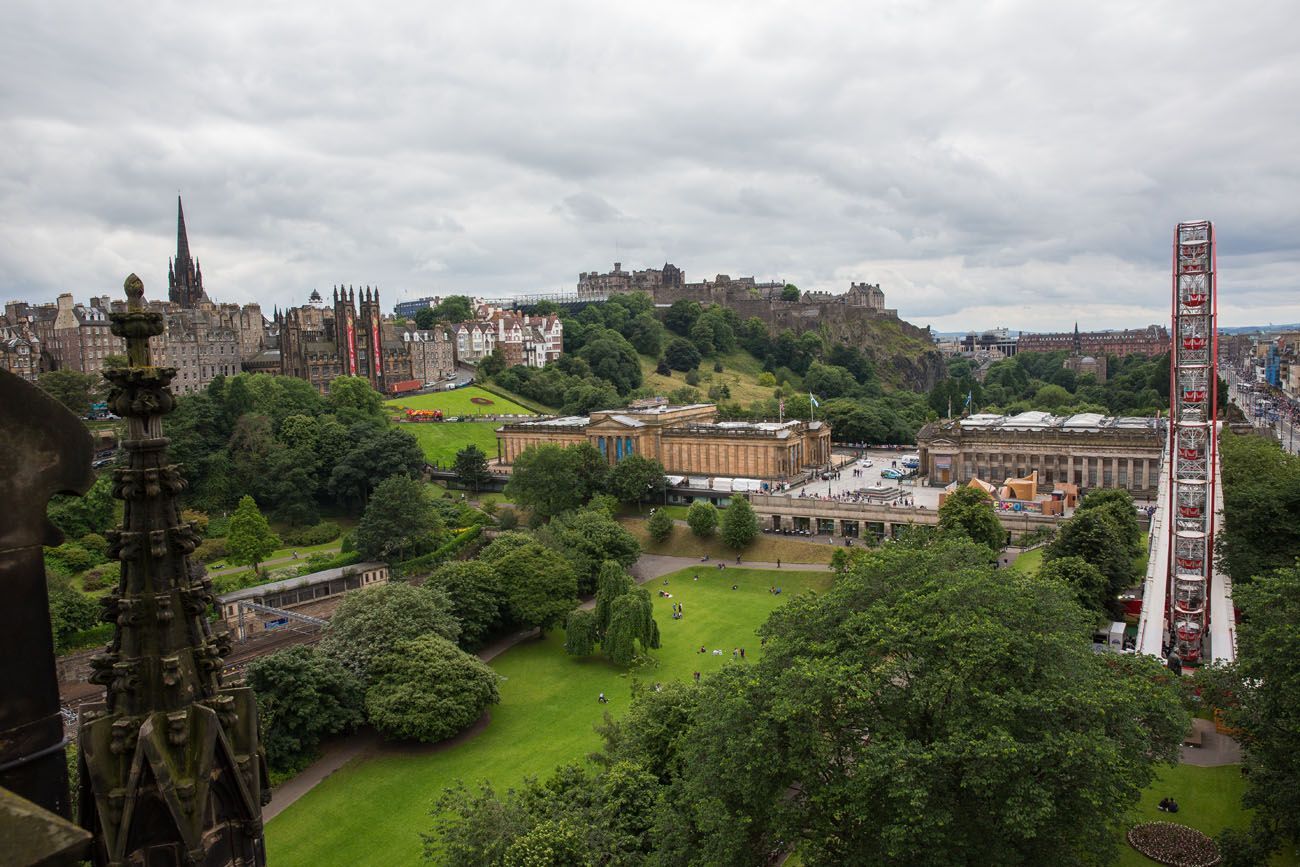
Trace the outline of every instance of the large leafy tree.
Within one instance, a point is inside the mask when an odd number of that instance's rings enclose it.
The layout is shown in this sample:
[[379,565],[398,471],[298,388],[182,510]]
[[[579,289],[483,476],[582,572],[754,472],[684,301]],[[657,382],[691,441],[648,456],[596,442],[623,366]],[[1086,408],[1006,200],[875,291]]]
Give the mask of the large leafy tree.
[[370,722],[387,737],[434,742],[453,736],[474,723],[490,705],[499,702],[498,683],[501,677],[478,658],[461,650],[453,643],[439,635],[430,633],[396,644],[375,660],[372,667],[372,684],[366,693],[365,704]]
[[578,588],[576,576],[568,560],[561,555],[537,542],[530,542],[500,557],[494,564],[507,589],[508,610],[513,620],[524,627],[536,627],[544,631],[562,620],[575,605]]
[[722,515],[720,535],[725,545],[735,550],[743,549],[754,541],[759,531],[757,518],[751,505],[745,497],[737,495],[732,497],[729,506]]
[[962,535],[995,551],[1002,550],[1006,533],[993,510],[990,498],[983,490],[968,486],[959,488],[948,495],[939,510],[939,527],[941,531]]
[[663,491],[666,481],[663,465],[657,460],[637,454],[633,454],[618,462],[610,472],[608,482],[609,492],[622,502],[635,504],[654,497]]
[[226,544],[229,559],[232,563],[250,565],[257,570],[263,560],[280,546],[280,539],[272,532],[266,519],[262,514],[251,496],[246,495],[241,498],[237,507],[229,522],[229,531]]
[[330,383],[327,397],[329,405],[342,422],[348,424],[382,417],[383,396],[374,389],[366,378],[357,376],[340,376],[334,378]]
[[585,594],[596,590],[596,577],[604,562],[614,561],[623,568],[630,568],[640,555],[640,546],[636,538],[619,523],[602,510],[588,507],[582,511],[560,515],[539,533],[539,538],[566,558],[572,565],[578,580],[579,592]]
[[1109,595],[1109,583],[1106,578],[1096,567],[1076,555],[1053,559],[1042,564],[1038,573],[1040,578],[1057,581],[1068,586],[1073,590],[1076,600],[1084,609],[1095,616],[1106,615],[1111,616],[1117,613],[1115,600]]
[[248,667],[247,680],[257,697],[268,761],[276,770],[288,770],[300,765],[314,754],[322,737],[351,729],[364,721],[363,706],[364,694],[358,678],[335,660],[316,651],[313,647],[300,645],[255,659]]
[[647,589],[634,587],[614,599],[610,606],[610,617],[602,639],[602,650],[611,662],[621,666],[631,665],[638,654],[659,646],[659,630],[653,616],[653,606]]
[[[1250,831],[1227,834],[1222,841],[1228,854],[1240,856],[1231,863],[1265,863],[1268,855],[1284,844],[1293,847],[1300,839],[1300,630],[1300,565],[1256,576],[1252,582],[1234,587],[1233,597],[1242,614],[1238,629],[1238,648],[1236,665],[1209,672],[1208,680],[1216,687],[1215,703],[1226,710],[1229,723],[1236,728],[1244,751],[1245,792],[1242,806],[1254,810]],[[1254,853],[1254,859],[1239,857]]]
[[611,383],[621,396],[642,385],[642,375],[639,358],[635,348],[617,331],[606,329],[597,337],[579,349],[578,356],[588,363],[593,374]]
[[48,519],[69,538],[79,538],[89,533],[103,534],[112,527],[115,515],[115,502],[112,496],[112,473],[105,472],[100,474],[85,496],[62,495],[51,498],[47,510]]
[[474,491],[478,491],[491,480],[491,474],[488,468],[487,455],[476,445],[472,443],[456,453],[453,468],[462,484]]
[[451,602],[440,589],[400,584],[384,584],[345,595],[332,617],[319,646],[323,653],[338,661],[368,684],[371,678],[370,669],[375,660],[401,642],[432,632],[454,643],[460,636],[460,624],[451,612]]
[[695,344],[683,338],[674,338],[668,344],[664,352],[664,360],[671,369],[681,371],[693,370],[699,366],[701,359],[701,354]]
[[42,373],[38,378],[38,385],[75,414],[84,417],[90,410],[96,390],[102,381],[101,376],[83,373],[70,369],[61,369]]
[[670,514],[664,509],[659,509],[652,514],[647,522],[647,530],[651,538],[657,542],[664,542],[670,537],[674,528],[674,521]]
[[365,559],[404,559],[411,553],[433,546],[442,523],[427,495],[425,485],[421,482],[404,475],[393,475],[378,484],[355,531],[357,549]]
[[355,444],[333,467],[328,485],[330,491],[340,498],[364,505],[377,484],[393,475],[418,476],[425,464],[424,456],[414,436],[402,430],[380,428],[364,424],[357,424],[349,432]]
[[506,613],[505,589],[498,572],[491,564],[482,560],[448,562],[434,572],[426,581],[426,586],[441,589],[450,601],[451,612],[461,624],[460,646],[468,650],[476,650],[488,638],[503,626]]
[[1108,583],[1107,599],[1112,600],[1137,579],[1137,569],[1133,555],[1133,544],[1126,531],[1116,520],[1111,507],[1079,511],[1061,526],[1056,538],[1044,551],[1044,561],[1049,562],[1057,558],[1075,556],[1094,566],[1105,575]]
[[712,535],[716,529],[718,523],[717,510],[712,504],[702,500],[698,500],[689,507],[687,514],[687,523],[692,532],[698,537],[705,538]]
[[506,490],[512,500],[544,518],[549,518],[566,511],[578,508],[604,489],[609,468],[599,452],[588,444],[584,443],[576,446],[566,447],[551,445],[534,446],[524,450],[515,461],[511,478]]
[[1225,429],[1221,438],[1224,509],[1224,527],[1216,536],[1223,566],[1238,586],[1276,569],[1290,567],[1300,556],[1300,522],[1294,518],[1300,513],[1300,458],[1286,453],[1276,443],[1254,435],[1237,435]]
[[[984,547],[946,540],[922,549],[902,543],[863,553],[855,559],[828,594],[796,598],[775,613],[761,630],[767,650],[754,675],[737,666],[705,682],[695,723],[679,736],[678,776],[667,791],[664,847],[693,850],[701,863],[756,864],[781,841],[799,840],[807,864],[902,863],[918,865],[1107,864],[1114,855],[1118,829],[1161,763],[1174,761],[1188,721],[1172,677],[1153,659],[1094,655],[1088,644],[1089,624],[1067,587],[1028,576],[991,572]],[[1082,712],[1087,707],[1106,707],[1106,714]]]

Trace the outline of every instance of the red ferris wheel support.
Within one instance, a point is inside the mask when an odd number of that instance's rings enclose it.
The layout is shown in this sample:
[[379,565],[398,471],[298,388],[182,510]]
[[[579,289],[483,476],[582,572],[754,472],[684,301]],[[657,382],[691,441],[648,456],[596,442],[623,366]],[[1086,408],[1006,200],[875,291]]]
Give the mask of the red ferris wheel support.
[[1199,663],[1209,623],[1209,590],[1213,575],[1213,520],[1217,450],[1217,303],[1215,241],[1210,221],[1179,222],[1174,235],[1171,347],[1169,453],[1172,464],[1169,479],[1169,549],[1167,622],[1173,651],[1186,663]]

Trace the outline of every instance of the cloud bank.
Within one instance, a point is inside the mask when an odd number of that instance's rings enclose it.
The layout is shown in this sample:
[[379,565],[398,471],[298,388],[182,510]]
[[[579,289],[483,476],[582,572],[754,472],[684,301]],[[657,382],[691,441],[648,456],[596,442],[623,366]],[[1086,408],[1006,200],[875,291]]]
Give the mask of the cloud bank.
[[451,292],[497,295],[573,288],[579,271],[676,263],[694,280],[720,273],[786,279],[806,288],[844,290],[851,279],[878,282],[905,318],[942,329],[1123,327],[1167,320],[1171,231],[1178,219],[1212,218],[1218,231],[1222,324],[1300,320],[1300,167],[1300,63],[1293,43],[1300,7],[1288,2],[1216,3],[873,2],[341,4],[50,3],[10,0],[0,14],[0,292],[33,300],[119,291],[126,272],[140,273],[151,296],[163,295],[179,190],[209,293],[223,300],[289,305],[336,283],[380,285],[386,301]]

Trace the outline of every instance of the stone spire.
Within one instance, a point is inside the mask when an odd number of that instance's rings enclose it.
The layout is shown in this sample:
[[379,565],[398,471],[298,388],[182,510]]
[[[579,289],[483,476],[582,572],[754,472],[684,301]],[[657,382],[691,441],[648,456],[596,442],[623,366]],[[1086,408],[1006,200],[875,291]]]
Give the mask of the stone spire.
[[95,865],[260,865],[265,863],[260,807],[267,793],[264,758],[259,746],[255,700],[250,689],[222,685],[224,639],[213,636],[206,617],[213,601],[212,586],[202,567],[188,559],[200,539],[193,525],[181,520],[178,496],[187,486],[176,465],[168,463],[161,419],[175,404],[169,385],[176,370],[153,366],[148,339],[164,331],[163,315],[145,309],[142,283],[134,274],[126,279],[127,312],[110,314],[112,332],[126,341],[129,366],[104,371],[112,386],[108,400],[109,409],[127,420],[127,467],[114,470],[114,496],[125,501],[123,528],[109,534],[109,557],[121,561],[119,586],[102,600],[105,620],[116,625],[112,643],[93,660],[91,681],[106,686],[106,701],[83,712],[81,727],[81,821],[96,837]]
[[177,251],[175,259],[178,267],[188,271],[191,258],[181,198],[178,194],[178,217],[177,240]]
[[202,284],[202,275],[196,260],[192,258],[189,245],[181,197],[178,196],[177,249],[174,261],[169,264],[169,300],[186,308],[193,308],[208,299]]

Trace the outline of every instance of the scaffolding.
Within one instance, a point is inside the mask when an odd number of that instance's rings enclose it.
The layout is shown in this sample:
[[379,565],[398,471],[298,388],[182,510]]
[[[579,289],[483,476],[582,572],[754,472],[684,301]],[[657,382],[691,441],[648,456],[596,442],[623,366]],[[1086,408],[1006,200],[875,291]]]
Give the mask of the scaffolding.
[[1185,664],[1200,662],[1209,619],[1206,602],[1213,573],[1213,518],[1215,490],[1217,392],[1216,270],[1213,228],[1209,221],[1178,223],[1174,236],[1169,454],[1173,457],[1173,470],[1169,475],[1170,516],[1166,523],[1172,557],[1168,559],[1167,576],[1168,626],[1171,649]]

